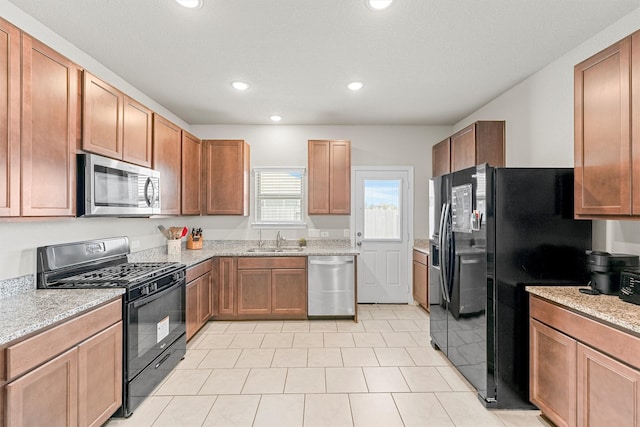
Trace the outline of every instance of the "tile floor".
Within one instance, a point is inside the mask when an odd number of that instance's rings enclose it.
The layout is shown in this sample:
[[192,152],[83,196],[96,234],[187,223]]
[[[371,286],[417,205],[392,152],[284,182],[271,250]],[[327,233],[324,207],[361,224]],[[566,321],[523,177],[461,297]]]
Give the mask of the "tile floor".
[[105,427],[218,426],[286,427],[393,426],[549,426],[536,411],[503,411],[487,410],[479,403],[472,388],[437,350],[430,347],[428,314],[418,307],[405,305],[359,305],[359,324],[348,320],[209,322],[189,343],[186,357],[129,419],[112,419]]

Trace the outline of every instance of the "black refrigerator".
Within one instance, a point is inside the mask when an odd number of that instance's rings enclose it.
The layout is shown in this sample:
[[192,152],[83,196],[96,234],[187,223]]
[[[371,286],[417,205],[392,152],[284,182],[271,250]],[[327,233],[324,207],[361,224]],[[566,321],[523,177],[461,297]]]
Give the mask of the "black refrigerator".
[[529,315],[527,285],[582,285],[588,282],[585,251],[592,246],[592,221],[573,220],[573,168],[497,168],[481,165],[431,179],[429,183],[430,267],[430,330],[432,345],[443,352],[451,362],[477,390],[479,399],[488,407],[507,409],[535,408],[529,401]]

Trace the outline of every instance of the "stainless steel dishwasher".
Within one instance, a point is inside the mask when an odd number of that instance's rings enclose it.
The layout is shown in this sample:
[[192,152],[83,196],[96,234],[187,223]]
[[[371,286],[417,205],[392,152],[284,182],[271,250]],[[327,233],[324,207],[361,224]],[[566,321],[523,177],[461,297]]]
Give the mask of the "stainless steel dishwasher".
[[308,256],[308,316],[355,316],[355,256]]

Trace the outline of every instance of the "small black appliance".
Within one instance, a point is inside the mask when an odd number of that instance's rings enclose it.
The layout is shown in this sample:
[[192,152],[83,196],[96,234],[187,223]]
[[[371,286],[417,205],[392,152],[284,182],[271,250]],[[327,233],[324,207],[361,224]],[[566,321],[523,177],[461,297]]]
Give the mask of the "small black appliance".
[[629,270],[626,270],[621,273],[621,282],[620,287],[619,298],[627,302],[634,303],[632,304],[640,305],[640,271],[638,270],[633,271]]
[[613,254],[601,251],[587,251],[587,264],[590,274],[590,284],[593,291],[610,295],[618,295],[620,288],[620,281],[622,270],[629,269],[638,268],[640,264],[639,256],[628,254]]

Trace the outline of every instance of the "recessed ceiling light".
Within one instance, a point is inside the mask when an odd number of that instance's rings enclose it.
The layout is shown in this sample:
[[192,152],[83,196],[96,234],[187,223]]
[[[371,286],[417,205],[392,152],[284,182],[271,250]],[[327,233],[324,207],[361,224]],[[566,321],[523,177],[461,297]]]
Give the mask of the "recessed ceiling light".
[[355,82],[352,82],[347,85],[348,89],[352,90],[353,91],[357,91],[361,89],[364,85],[362,82],[358,81],[353,81]]
[[272,115],[268,118],[274,122],[280,122],[282,120],[282,116],[278,115]]
[[371,9],[376,11],[381,10],[388,8],[391,4],[393,0],[365,0],[366,5]]
[[193,9],[202,7],[203,3],[203,0],[176,0],[177,3],[184,7]]
[[240,91],[248,90],[247,89],[251,86],[249,84],[241,81],[235,81],[231,83],[232,87]]

